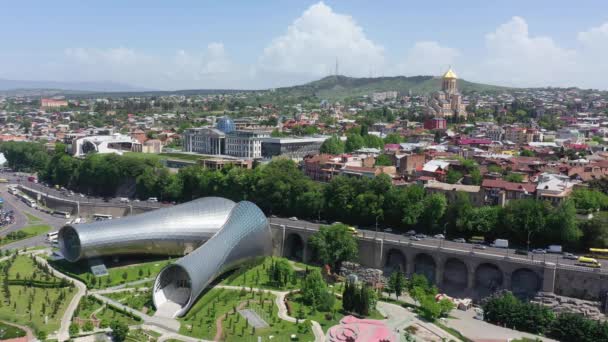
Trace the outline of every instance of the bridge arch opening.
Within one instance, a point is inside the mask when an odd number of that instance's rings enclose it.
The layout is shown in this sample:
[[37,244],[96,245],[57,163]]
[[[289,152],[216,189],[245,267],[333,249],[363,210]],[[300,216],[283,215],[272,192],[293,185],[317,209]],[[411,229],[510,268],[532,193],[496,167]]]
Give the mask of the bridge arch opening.
[[435,284],[435,280],[436,264],[434,259],[431,255],[424,253],[420,253],[415,256],[414,263],[414,273],[424,275],[431,284]]
[[305,246],[302,238],[299,234],[295,233],[290,233],[287,237],[285,241],[285,245],[284,256],[290,259],[298,261],[303,261],[304,251]]
[[479,298],[484,298],[501,289],[503,285],[503,273],[497,265],[489,263],[483,263],[476,267],[475,274],[475,292]]
[[387,253],[385,258],[384,267],[384,271],[390,274],[394,271],[400,271],[405,274],[406,272],[406,258],[404,254],[400,250],[396,249],[390,249]]
[[541,288],[542,284],[542,280],[540,276],[535,272],[527,268],[520,268],[513,272],[511,276],[511,285],[513,294],[518,297],[522,299],[528,299],[533,297]]
[[446,260],[444,265],[442,287],[445,292],[449,294],[457,295],[461,295],[466,290],[468,279],[468,268],[466,264],[461,260],[456,258],[450,258]]

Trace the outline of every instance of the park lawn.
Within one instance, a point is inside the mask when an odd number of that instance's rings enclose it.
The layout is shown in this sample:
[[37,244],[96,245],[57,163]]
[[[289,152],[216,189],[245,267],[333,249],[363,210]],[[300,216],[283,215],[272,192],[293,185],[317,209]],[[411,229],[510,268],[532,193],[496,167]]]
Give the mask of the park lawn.
[[80,302],[72,320],[73,324],[75,324],[75,318],[84,319],[86,320],[91,319],[93,314],[96,318],[101,320],[101,327],[107,327],[113,321],[115,320],[126,323],[128,325],[133,325],[141,323],[141,321],[135,319],[130,316],[123,313],[111,306],[105,305],[95,298],[91,296],[85,296]]
[[[342,307],[342,299],[337,297],[334,305],[333,312],[322,312],[315,310],[310,306],[303,303],[299,294],[295,293],[287,296],[288,306],[290,310],[290,316],[298,318],[308,319],[317,321],[321,326],[325,332],[331,327],[338,324],[341,319],[346,315]],[[373,309],[368,317],[364,317],[366,318],[383,320],[385,318],[377,310]]]
[[34,224],[36,225],[31,225],[8,234],[0,239],[0,246],[1,246],[15,242],[33,237],[47,232],[51,230],[51,226],[44,224]]
[[[30,287],[22,285],[8,285],[9,295],[8,297],[4,290],[0,290],[0,320],[2,320],[28,326],[32,328],[36,331],[43,331],[49,334],[53,333],[59,329],[61,317],[76,291],[73,287],[46,288],[34,285]],[[50,275],[44,275],[43,271],[36,266],[28,256],[21,255],[16,257],[9,269],[9,279],[16,280],[16,274],[19,273],[21,279],[36,274],[37,280],[52,283],[54,278],[59,283],[59,279]],[[57,312],[53,315],[53,308],[57,302]],[[4,281],[4,274],[0,274],[0,281]],[[31,310],[27,305],[31,301]],[[4,264],[11,261],[7,260],[2,263]],[[45,315],[48,319],[45,323]]]
[[152,298],[152,293],[149,289],[145,291],[125,291],[117,292],[106,294],[104,296],[112,299],[122,304],[151,316],[155,314],[155,309]]
[[140,342],[156,342],[161,335],[161,334],[151,330],[137,329],[134,329],[130,330],[125,340],[125,341]]
[[[211,289],[198,299],[186,316],[181,319],[180,333],[186,335],[210,340],[214,338],[216,331],[215,323],[218,317],[228,314],[223,323],[223,337],[225,341],[257,341],[258,336],[265,339],[272,334],[278,341],[288,341],[291,334],[299,335],[301,341],[314,341],[311,326],[305,326],[303,322],[299,325],[278,319],[278,309],[274,302],[275,298],[273,294],[267,293],[221,289]],[[245,307],[256,311],[270,326],[253,332],[251,327],[246,327],[246,320],[238,312],[234,313],[235,307],[246,301],[250,301]],[[260,305],[259,301],[262,295],[264,304]]]
[[15,338],[22,337],[26,335],[25,331],[14,326],[0,322],[0,340],[3,340]]
[[26,212],[25,214],[28,220],[28,223],[31,224],[39,223],[43,221],[42,219],[38,217]]
[[[222,285],[241,286],[277,290],[291,290],[300,288],[302,280],[305,276],[305,271],[294,271],[294,279],[282,287],[276,286],[270,283],[270,278],[268,272],[273,261],[282,258],[272,257],[267,257],[254,263],[247,263],[229,275],[219,283]],[[315,266],[304,265],[304,267],[301,267],[302,270],[315,268]]]
[[82,260],[78,262],[74,263],[64,260],[49,260],[50,264],[59,271],[70,276],[85,282],[88,288],[104,288],[149,278],[154,278],[160,271],[164,267],[173,260],[156,260],[147,262],[125,265],[116,266],[114,267],[110,264],[106,263],[109,275],[98,277],[94,277],[90,270],[87,260]]

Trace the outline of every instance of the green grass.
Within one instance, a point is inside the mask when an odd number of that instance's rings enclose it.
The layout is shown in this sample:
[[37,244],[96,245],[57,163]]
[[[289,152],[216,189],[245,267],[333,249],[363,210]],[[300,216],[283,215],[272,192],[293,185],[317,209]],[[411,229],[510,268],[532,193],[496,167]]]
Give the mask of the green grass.
[[155,314],[155,308],[153,304],[152,298],[152,294],[150,290],[144,291],[126,291],[116,292],[104,295],[105,296],[114,300],[122,304],[151,316]]
[[[302,322],[298,325],[278,319],[278,309],[274,302],[275,298],[272,294],[266,293],[262,295],[256,292],[230,290],[224,289],[211,289],[201,296],[185,317],[181,319],[180,333],[186,335],[210,340],[214,338],[216,331],[216,319],[228,313],[223,322],[223,340],[228,341],[257,341],[258,336],[264,339],[273,334],[275,341],[288,341],[290,335],[295,334],[303,341],[313,341],[314,339],[309,323]],[[271,326],[263,329],[257,329],[254,334],[251,327],[246,327],[246,321],[238,312],[234,313],[234,308],[242,303],[246,303],[244,308],[255,310]],[[260,304],[260,296],[263,296],[263,304]]]
[[90,267],[86,259],[75,263],[68,262],[67,260],[57,260],[55,261],[49,260],[50,264],[59,271],[71,277],[79,279],[85,283],[88,288],[103,288],[110,287],[147,278],[154,278],[164,266],[171,262],[171,260],[158,260],[134,264],[114,264],[110,259],[105,260],[109,275],[98,277],[94,277],[90,271]]
[[30,238],[38,235],[43,234],[51,230],[51,226],[44,224],[34,224],[36,225],[31,225],[16,231],[10,233],[0,239],[0,246],[12,243],[18,241]]
[[110,305],[105,305],[95,298],[91,296],[82,298],[75,313],[72,322],[75,322],[75,318],[84,319],[91,319],[93,314],[97,319],[101,320],[101,327],[107,327],[111,322],[115,320],[126,323],[128,325],[133,325],[141,323],[141,321],[133,318]]
[[0,322],[0,340],[4,340],[14,338],[22,337],[26,335],[25,331],[16,327]]
[[133,329],[135,330],[130,330],[125,340],[125,341],[140,342],[156,342],[161,335],[155,331],[139,329]]
[[40,218],[38,218],[38,217],[26,212],[25,214],[28,220],[28,223],[31,224],[38,223],[44,221]]
[[[331,327],[338,324],[339,322],[346,314],[343,310],[342,306],[342,302],[340,298],[337,297],[333,308],[333,312],[322,312],[315,310],[310,306],[303,303],[301,295],[296,293],[297,294],[292,294],[287,297],[290,316],[303,319],[309,319],[317,321],[321,326],[325,332]],[[365,318],[376,319],[384,319],[384,317],[375,309]]]
[[[8,285],[8,296],[4,289],[0,289],[0,319],[31,327],[34,331],[44,331],[48,334],[55,332],[59,327],[62,314],[74,295],[76,289],[69,287],[61,287],[53,288],[36,285],[31,286],[17,285]],[[21,280],[35,276],[36,284],[59,284],[59,280],[51,275],[47,274],[35,264],[30,257],[22,255],[10,260],[4,261],[0,266],[11,265],[8,269],[8,279],[12,281]],[[3,272],[0,272],[0,283],[2,283],[6,276]],[[57,311],[53,310],[57,304]],[[45,316],[49,318],[45,323]],[[31,308],[28,306],[31,301]],[[16,278],[19,273],[19,279]]]
[[[276,286],[270,282],[270,278],[268,272],[273,261],[281,258],[267,257],[263,259],[244,265],[229,275],[219,283],[222,285],[241,286],[278,290],[290,290],[300,288],[302,280],[305,275],[305,271],[294,271],[294,277],[293,281],[289,281],[284,287]],[[310,270],[317,267],[313,266],[303,265],[301,268],[305,270],[307,266]]]
[[[433,323],[437,326],[447,332],[451,335],[455,337],[464,342],[472,342],[474,341],[464,336],[458,331],[441,323],[438,319]],[[533,340],[528,340],[533,342],[535,341]],[[512,342],[516,341],[517,340],[512,340]],[[521,341],[526,342],[526,340]]]

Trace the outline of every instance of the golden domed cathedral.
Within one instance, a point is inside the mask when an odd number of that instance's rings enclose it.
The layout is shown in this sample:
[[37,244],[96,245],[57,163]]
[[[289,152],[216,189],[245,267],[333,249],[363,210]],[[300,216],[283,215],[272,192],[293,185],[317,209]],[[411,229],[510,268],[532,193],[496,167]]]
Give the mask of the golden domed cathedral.
[[442,90],[432,94],[428,109],[428,114],[438,117],[460,117],[467,118],[466,105],[462,103],[462,95],[458,92],[457,83],[458,78],[455,72],[450,68],[442,77]]

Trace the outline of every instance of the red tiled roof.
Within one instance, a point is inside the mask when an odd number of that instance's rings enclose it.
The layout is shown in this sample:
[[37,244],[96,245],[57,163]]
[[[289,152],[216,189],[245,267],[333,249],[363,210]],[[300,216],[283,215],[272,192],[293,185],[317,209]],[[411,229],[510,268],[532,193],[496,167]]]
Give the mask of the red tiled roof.
[[500,179],[484,179],[482,183],[482,188],[499,188],[504,189],[508,191],[517,191],[522,192],[526,191],[530,193],[535,192],[536,188],[536,184],[528,183],[520,183],[510,182]]

